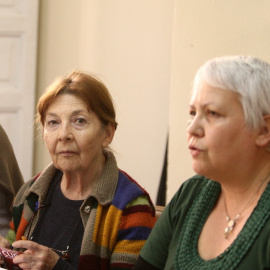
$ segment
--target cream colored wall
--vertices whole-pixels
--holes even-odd
[[[162,168],[168,125],[171,60],[171,52],[173,13],[173,0],[110,0],[106,1],[94,0],[40,0],[40,18],[37,84],[37,98],[42,94],[46,86],[57,76],[67,73],[75,68],[93,73],[100,77],[108,87],[114,99],[119,124],[112,147],[115,151],[119,167],[127,172],[149,191],[151,197],[155,200]],[[35,144],[34,174],[39,172],[51,161],[40,138],[37,138]]]
[[[170,136],[168,178],[168,199],[170,199],[179,187],[182,182],[194,174],[191,165],[191,161],[187,147],[186,136],[186,129],[188,116],[188,107],[192,81],[196,71],[205,61],[211,58],[224,55],[246,54],[256,56],[270,62],[270,18],[269,14],[270,6],[270,1],[266,0],[255,1],[251,0],[232,1],[224,0],[212,1],[214,0],[198,0],[186,1],[174,0],[175,8],[173,53],[172,72],[172,84],[170,102]]]
[[[251,0],[232,1],[222,0],[217,1],[209,0],[202,1],[166,0],[114,0],[108,1],[90,0],[40,0],[40,32],[38,61],[37,99],[48,84],[57,76],[76,68],[96,73],[108,86],[113,96],[117,111],[119,125],[113,146],[117,156],[120,167],[128,172],[144,186],[155,200],[163,158],[167,128],[170,128],[169,162],[168,169],[168,201],[183,181],[194,174],[186,142],[186,125],[188,117],[188,106],[192,81],[196,71],[207,59],[222,55],[237,54],[251,54],[270,61],[270,41],[269,32],[270,18],[268,14],[270,4],[268,0],[255,1]],[[35,147],[34,174],[46,167],[50,159],[40,139],[36,139]],[[170,63],[171,49],[173,55]],[[170,77],[173,81],[170,87]]]

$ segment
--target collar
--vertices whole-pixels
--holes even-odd
[[[106,157],[106,162],[102,173],[100,177],[95,181],[92,192],[89,197],[85,199],[85,202],[93,196],[101,205],[106,205],[111,203],[114,196],[118,181],[119,171],[115,157],[112,152],[106,151],[104,153]],[[26,191],[25,196],[29,196],[32,192],[39,196],[39,202],[42,204],[46,197],[47,192],[49,188],[50,184],[54,177],[57,169],[52,162],[45,169],[37,178],[29,189]]]

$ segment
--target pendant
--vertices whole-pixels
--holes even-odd
[[[226,239],[228,238],[229,234],[233,231],[235,224],[235,220],[233,220],[228,217],[226,218],[228,223],[226,229],[225,227],[224,235]]]

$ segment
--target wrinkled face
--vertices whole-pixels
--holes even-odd
[[[196,173],[215,179],[221,175],[225,175],[228,171],[237,170],[249,159],[254,158],[256,149],[256,131],[248,129],[245,122],[244,112],[237,93],[229,90],[225,90],[213,87],[205,83],[201,83],[198,89],[192,97],[190,105],[190,115],[191,117],[187,131],[188,142],[191,155],[193,168]]]
[[[104,160],[103,149],[112,141],[108,136],[106,128],[102,126],[96,114],[89,110],[84,102],[75,96],[70,94],[64,94],[57,97],[53,103],[48,108],[45,115],[44,134],[44,141],[53,162],[56,167],[64,172],[86,172],[101,165]]]

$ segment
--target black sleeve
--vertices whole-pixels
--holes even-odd
[[[139,255],[139,257],[135,265],[132,269],[133,270],[163,270],[159,268],[158,268],[147,262],[141,257]]]
[[[76,267],[73,266],[69,263],[60,258],[59,258],[56,264],[53,269],[54,270],[76,270]]]

